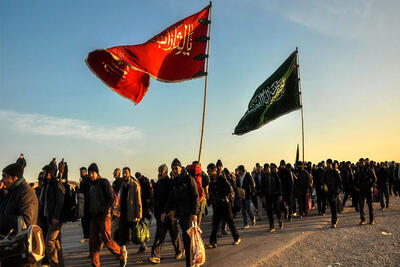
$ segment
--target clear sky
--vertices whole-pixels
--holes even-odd
[[[356,160],[362,156],[378,160],[400,160],[400,16],[400,1],[390,0],[282,1],[278,0],[248,1],[215,0],[213,6],[207,111],[202,162],[204,166],[220,158],[225,166],[232,169],[242,163],[250,170],[258,162],[294,161],[296,145],[301,142],[301,128],[300,111],[295,111],[243,136],[232,136],[234,128],[246,110],[249,101],[255,90],[288,56],[297,46],[299,50],[305,122],[306,160],[317,161],[330,157],[340,160]],[[87,67],[84,60],[91,50],[121,45],[138,44],[146,41],[175,22],[204,8],[209,1],[164,0],[160,1],[44,1],[20,1],[4,0],[0,4],[0,167],[15,161],[22,151],[27,159],[26,178],[33,181],[43,166],[56,156],[58,162],[63,156],[68,163],[71,180],[79,180],[79,168],[97,161],[102,177],[112,178],[113,168],[128,166],[134,171],[140,171],[150,178],[155,178],[158,166],[164,162],[169,166],[174,157],[178,157],[185,165],[197,159],[201,125],[204,79],[170,84],[152,80],[147,94],[137,107],[106,87]]]

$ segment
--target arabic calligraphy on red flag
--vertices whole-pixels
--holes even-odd
[[[88,66],[104,83],[116,92],[138,104],[147,92],[149,85],[150,76],[157,80],[165,82],[178,82],[198,78],[207,74],[204,71],[205,59],[209,56],[205,54],[208,40],[207,34],[210,21],[208,19],[210,5],[199,12],[188,17],[174,24],[166,29],[143,44],[135,45],[119,46],[90,52],[86,60]]]

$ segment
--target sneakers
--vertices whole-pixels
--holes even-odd
[[[245,225],[243,228],[243,230],[249,229],[251,227],[249,225]]]
[[[120,259],[120,267],[125,267],[127,263],[128,255],[126,248],[126,246],[122,246],[122,259]]]
[[[373,220],[372,220],[368,223],[371,225],[375,225],[375,221]]]
[[[88,241],[88,239],[86,238],[84,238],[80,240],[80,244],[81,242],[82,244]]]
[[[152,256],[148,258],[151,263],[155,264],[159,264],[160,262],[160,258]]]
[[[240,245],[238,244],[242,241],[241,240],[239,237],[237,240],[233,242],[233,245]]]
[[[333,224],[332,223],[331,228],[336,228],[337,226],[336,222],[335,224]]]
[[[217,248],[217,244],[211,243],[208,245],[209,250],[210,249]]]
[[[271,227],[269,231],[272,233],[275,232],[275,228],[273,227]]]
[[[175,255],[175,259],[179,259],[178,260],[182,258],[185,252],[184,248],[183,250],[179,252]]]
[[[366,225],[366,222],[365,221],[361,221],[360,220],[359,225]]]
[[[279,223],[279,228],[282,229],[284,228],[283,222],[281,220]]]
[[[255,226],[256,224],[256,218],[255,215],[252,221],[252,226]]]

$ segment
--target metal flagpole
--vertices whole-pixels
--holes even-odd
[[[204,131],[205,121],[206,107],[207,93],[208,77],[209,59],[209,55],[211,40],[211,28],[212,22],[211,24],[212,12],[212,3],[210,0],[210,14],[209,18],[210,22],[208,38],[207,56],[206,61],[207,59],[206,70],[205,84],[204,97],[203,110],[202,125],[201,136],[199,152],[198,159],[199,163],[201,161],[201,157],[203,141]]]
[[[303,108],[302,91],[301,86],[300,71],[299,62],[298,49],[296,46],[296,59],[298,67],[297,71],[298,75],[299,89],[300,98],[301,112],[302,130],[302,161],[304,162],[304,141],[304,115]]]

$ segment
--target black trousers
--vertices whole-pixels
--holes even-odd
[[[167,216],[165,219],[165,223],[161,222],[160,218],[156,218],[157,227],[154,242],[152,247],[151,254],[152,256],[160,258],[160,254],[165,238],[167,231],[168,231],[176,254],[177,254],[183,250],[182,241],[180,236],[178,227],[177,222],[174,218],[173,222],[170,217]]]
[[[336,224],[337,222],[337,201],[338,195],[334,194],[327,194],[326,198],[328,203],[330,207],[331,213],[331,222],[332,224]]]
[[[321,188],[317,188],[316,190],[317,202],[318,212],[325,213],[326,209],[327,200],[326,199],[326,195],[325,191]]]
[[[267,195],[265,196],[266,210],[270,225],[270,228],[273,228],[274,226],[273,210],[276,214],[279,222],[282,222],[281,212],[280,207],[281,209],[281,205],[279,200],[279,196],[275,195]]]
[[[90,224],[91,218],[89,214],[84,214],[84,215],[81,219],[81,224],[83,232],[83,236],[86,240],[87,239],[89,238],[90,228]]]
[[[190,249],[191,239],[187,232],[187,231],[191,226],[190,216],[188,217],[183,217],[179,219],[179,223],[182,231],[182,235],[185,252],[186,264],[187,267],[190,267]]]
[[[360,191],[359,194],[359,205],[360,217],[361,221],[365,221],[366,219],[365,217],[364,206],[366,200],[368,206],[369,212],[369,217],[371,222],[374,218],[373,209],[373,193],[370,191]]]
[[[307,203],[306,196],[306,191],[304,190],[305,191],[297,192],[296,195],[297,201],[298,203],[299,215],[306,215],[308,214],[307,210],[306,201]]]
[[[388,186],[386,185],[383,186],[379,186],[378,188],[380,201],[381,207],[382,208],[386,207],[385,206],[384,199],[385,196],[386,204],[387,208],[389,205],[389,197]]]
[[[230,203],[223,202],[216,205],[218,206],[213,207],[213,217],[212,230],[210,238],[210,243],[212,244],[216,244],[217,242],[217,233],[219,225],[222,219],[226,220],[225,221],[228,225],[230,229],[233,238],[236,242],[239,238],[239,234],[237,229],[233,220],[232,207]]]

